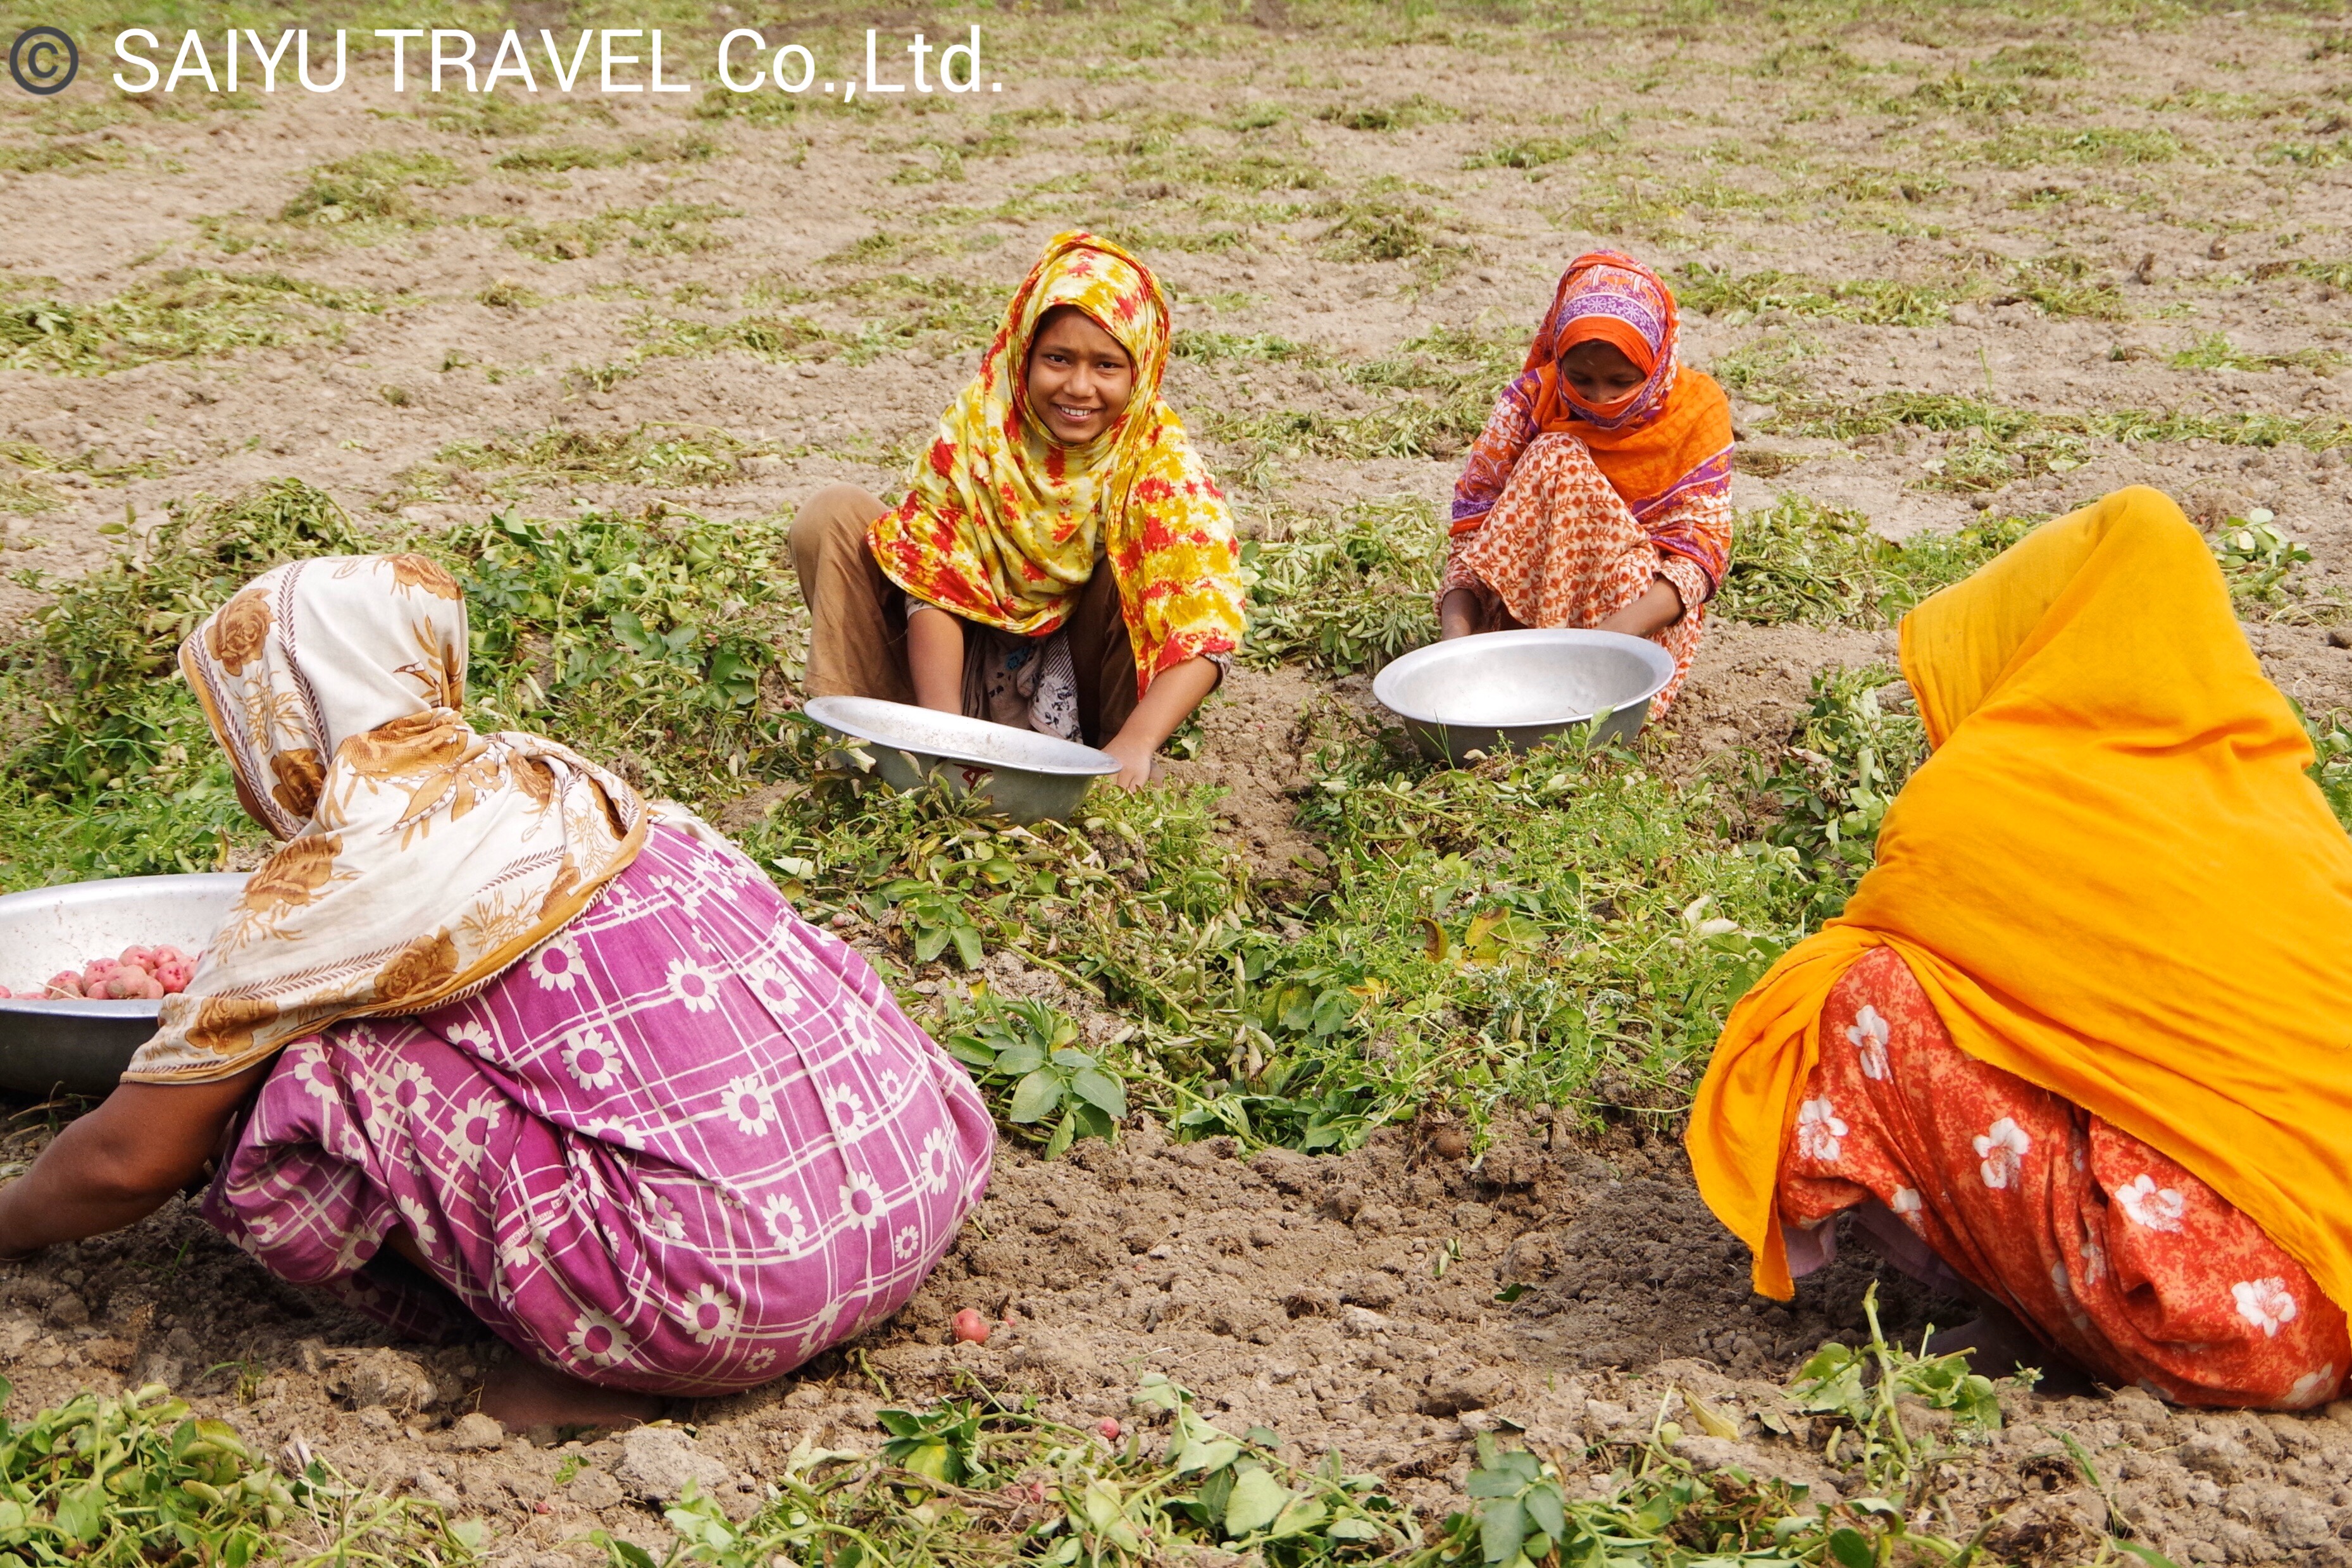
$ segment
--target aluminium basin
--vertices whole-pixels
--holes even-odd
[[[928,783],[983,800],[992,810],[1022,824],[1066,817],[1076,809],[1095,779],[1118,773],[1121,763],[1105,752],[1044,734],[950,713],[875,699],[838,696],[812,699],[803,710],[811,717],[873,758],[876,773],[896,788],[908,791]]]
[[[1426,757],[1462,764],[1470,752],[1491,752],[1505,745],[1525,751],[1589,724],[1591,745],[1631,741],[1647,721],[1651,700],[1673,679],[1675,658],[1657,643],[1622,633],[1579,629],[1521,629],[1474,635],[1426,646],[1390,662],[1374,679],[1374,697],[1399,716]]]

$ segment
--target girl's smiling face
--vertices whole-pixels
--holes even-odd
[[[1619,401],[1639,389],[1646,378],[1645,374],[1618,348],[1602,341],[1588,340],[1572,345],[1559,360],[1560,376],[1579,398],[1591,405],[1606,405]]]
[[[1132,360],[1118,341],[1081,310],[1063,305],[1048,312],[1031,343],[1025,374],[1028,407],[1055,440],[1074,446],[1090,443],[1108,430],[1125,409],[1136,382]]]

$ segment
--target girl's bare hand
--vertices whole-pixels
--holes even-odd
[[[1114,779],[1118,787],[1129,790],[1138,789],[1150,783],[1156,749],[1123,733],[1105,743],[1102,750],[1120,762],[1122,767]]]

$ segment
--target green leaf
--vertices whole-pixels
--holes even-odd
[[[93,1481],[64,1496],[56,1506],[55,1521],[58,1530],[70,1538],[85,1544],[94,1543],[104,1530],[109,1505],[102,1487]]]
[[[1476,1469],[1469,1476],[1466,1489],[1469,1496],[1475,1499],[1488,1499],[1516,1496],[1526,1484],[1523,1479],[1512,1472],[1499,1468]]]
[[[1322,1526],[1328,1516],[1328,1509],[1321,1502],[1311,1498],[1295,1498],[1284,1509],[1272,1526],[1269,1534],[1272,1539],[1286,1539],[1316,1531]]]
[[[953,940],[963,968],[978,969],[983,961],[984,954],[980,932],[971,925],[960,924],[951,929]]]
[[[1008,1076],[1020,1076],[1036,1071],[1045,1062],[1045,1053],[1036,1046],[1026,1044],[1015,1044],[1003,1048],[995,1058],[996,1069]]]
[[[919,928],[914,949],[917,963],[928,963],[936,959],[948,944],[949,933],[944,928],[926,925]]]
[[[1522,1500],[1528,1519],[1542,1534],[1557,1539],[1565,1532],[1565,1498],[1557,1486],[1549,1482],[1542,1482],[1529,1487]]]
[[[1875,1554],[1870,1543],[1862,1532],[1850,1527],[1842,1527],[1832,1531],[1828,1539],[1830,1552],[1843,1568],[1874,1568]]]
[[[1535,1288],[1527,1282],[1515,1282],[1494,1293],[1493,1299],[1496,1303],[1507,1304],[1514,1303]]]
[[[1516,1497],[1495,1500],[1480,1515],[1480,1532],[1484,1560],[1490,1564],[1506,1563],[1517,1555],[1527,1535],[1527,1522],[1522,1503]]]
[[[1008,1113],[1010,1120],[1017,1124],[1034,1122],[1042,1119],[1060,1104],[1064,1091],[1063,1080],[1048,1070],[1041,1069],[1027,1074],[1016,1086]]]
[[[605,1538],[604,1544],[619,1563],[625,1564],[627,1568],[658,1568],[656,1561],[646,1549],[632,1542],[615,1538]]]
[[[1065,1114],[1043,1150],[1043,1157],[1049,1161],[1059,1158],[1069,1147],[1076,1138],[1077,1131],[1077,1111],[1074,1109]]]
[[[1272,1525],[1294,1497],[1266,1468],[1254,1468],[1237,1477],[1225,1509],[1223,1526],[1227,1538],[1239,1539]]]
[[[2178,1568],[2178,1564],[2163,1553],[2149,1547],[2110,1538],[2110,1543],[2118,1551],[2137,1558],[2148,1568]]]
[[[998,1054],[986,1046],[966,1037],[953,1036],[947,1040],[944,1047],[951,1056],[966,1066],[986,1070],[997,1068],[1001,1059]]]
[[[915,1474],[945,1482],[956,1482],[961,1479],[962,1467],[952,1447],[947,1442],[935,1440],[915,1446],[899,1462],[902,1468]]]
[[[1097,1068],[1089,1067],[1077,1072],[1071,1080],[1071,1089],[1081,1098],[1100,1109],[1115,1121],[1123,1119],[1127,1112],[1127,1099],[1124,1084]]]
[[[1195,1438],[1187,1440],[1174,1459],[1175,1474],[1214,1471],[1233,1463],[1242,1452],[1241,1444],[1229,1439],[1203,1440]]]

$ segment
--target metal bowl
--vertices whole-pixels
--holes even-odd
[[[12,985],[40,982],[64,968],[80,969],[91,958],[115,955],[127,946],[167,943],[195,951],[212,942],[247,880],[241,874],[197,874],[103,879],[0,896],[0,981]],[[0,1088],[37,1094],[57,1090],[96,1095],[110,1091],[139,1047],[153,1035],[160,1003],[152,1000],[54,1001],[0,998]]]
[[[1591,722],[1591,744],[1632,740],[1647,720],[1651,700],[1672,680],[1675,658],[1653,641],[1620,633],[1575,629],[1523,629],[1470,636],[1423,647],[1387,665],[1374,679],[1374,696],[1401,718],[1425,756],[1461,764],[1472,751],[1491,752],[1504,744],[1523,751]]]
[[[1107,752],[1051,736],[910,705],[856,697],[820,697],[804,704],[808,715],[838,735],[856,742],[874,761],[875,772],[897,789],[910,790],[927,783],[984,800],[992,810],[1020,824],[1065,817],[1076,809],[1095,778],[1117,773],[1121,764]]]

